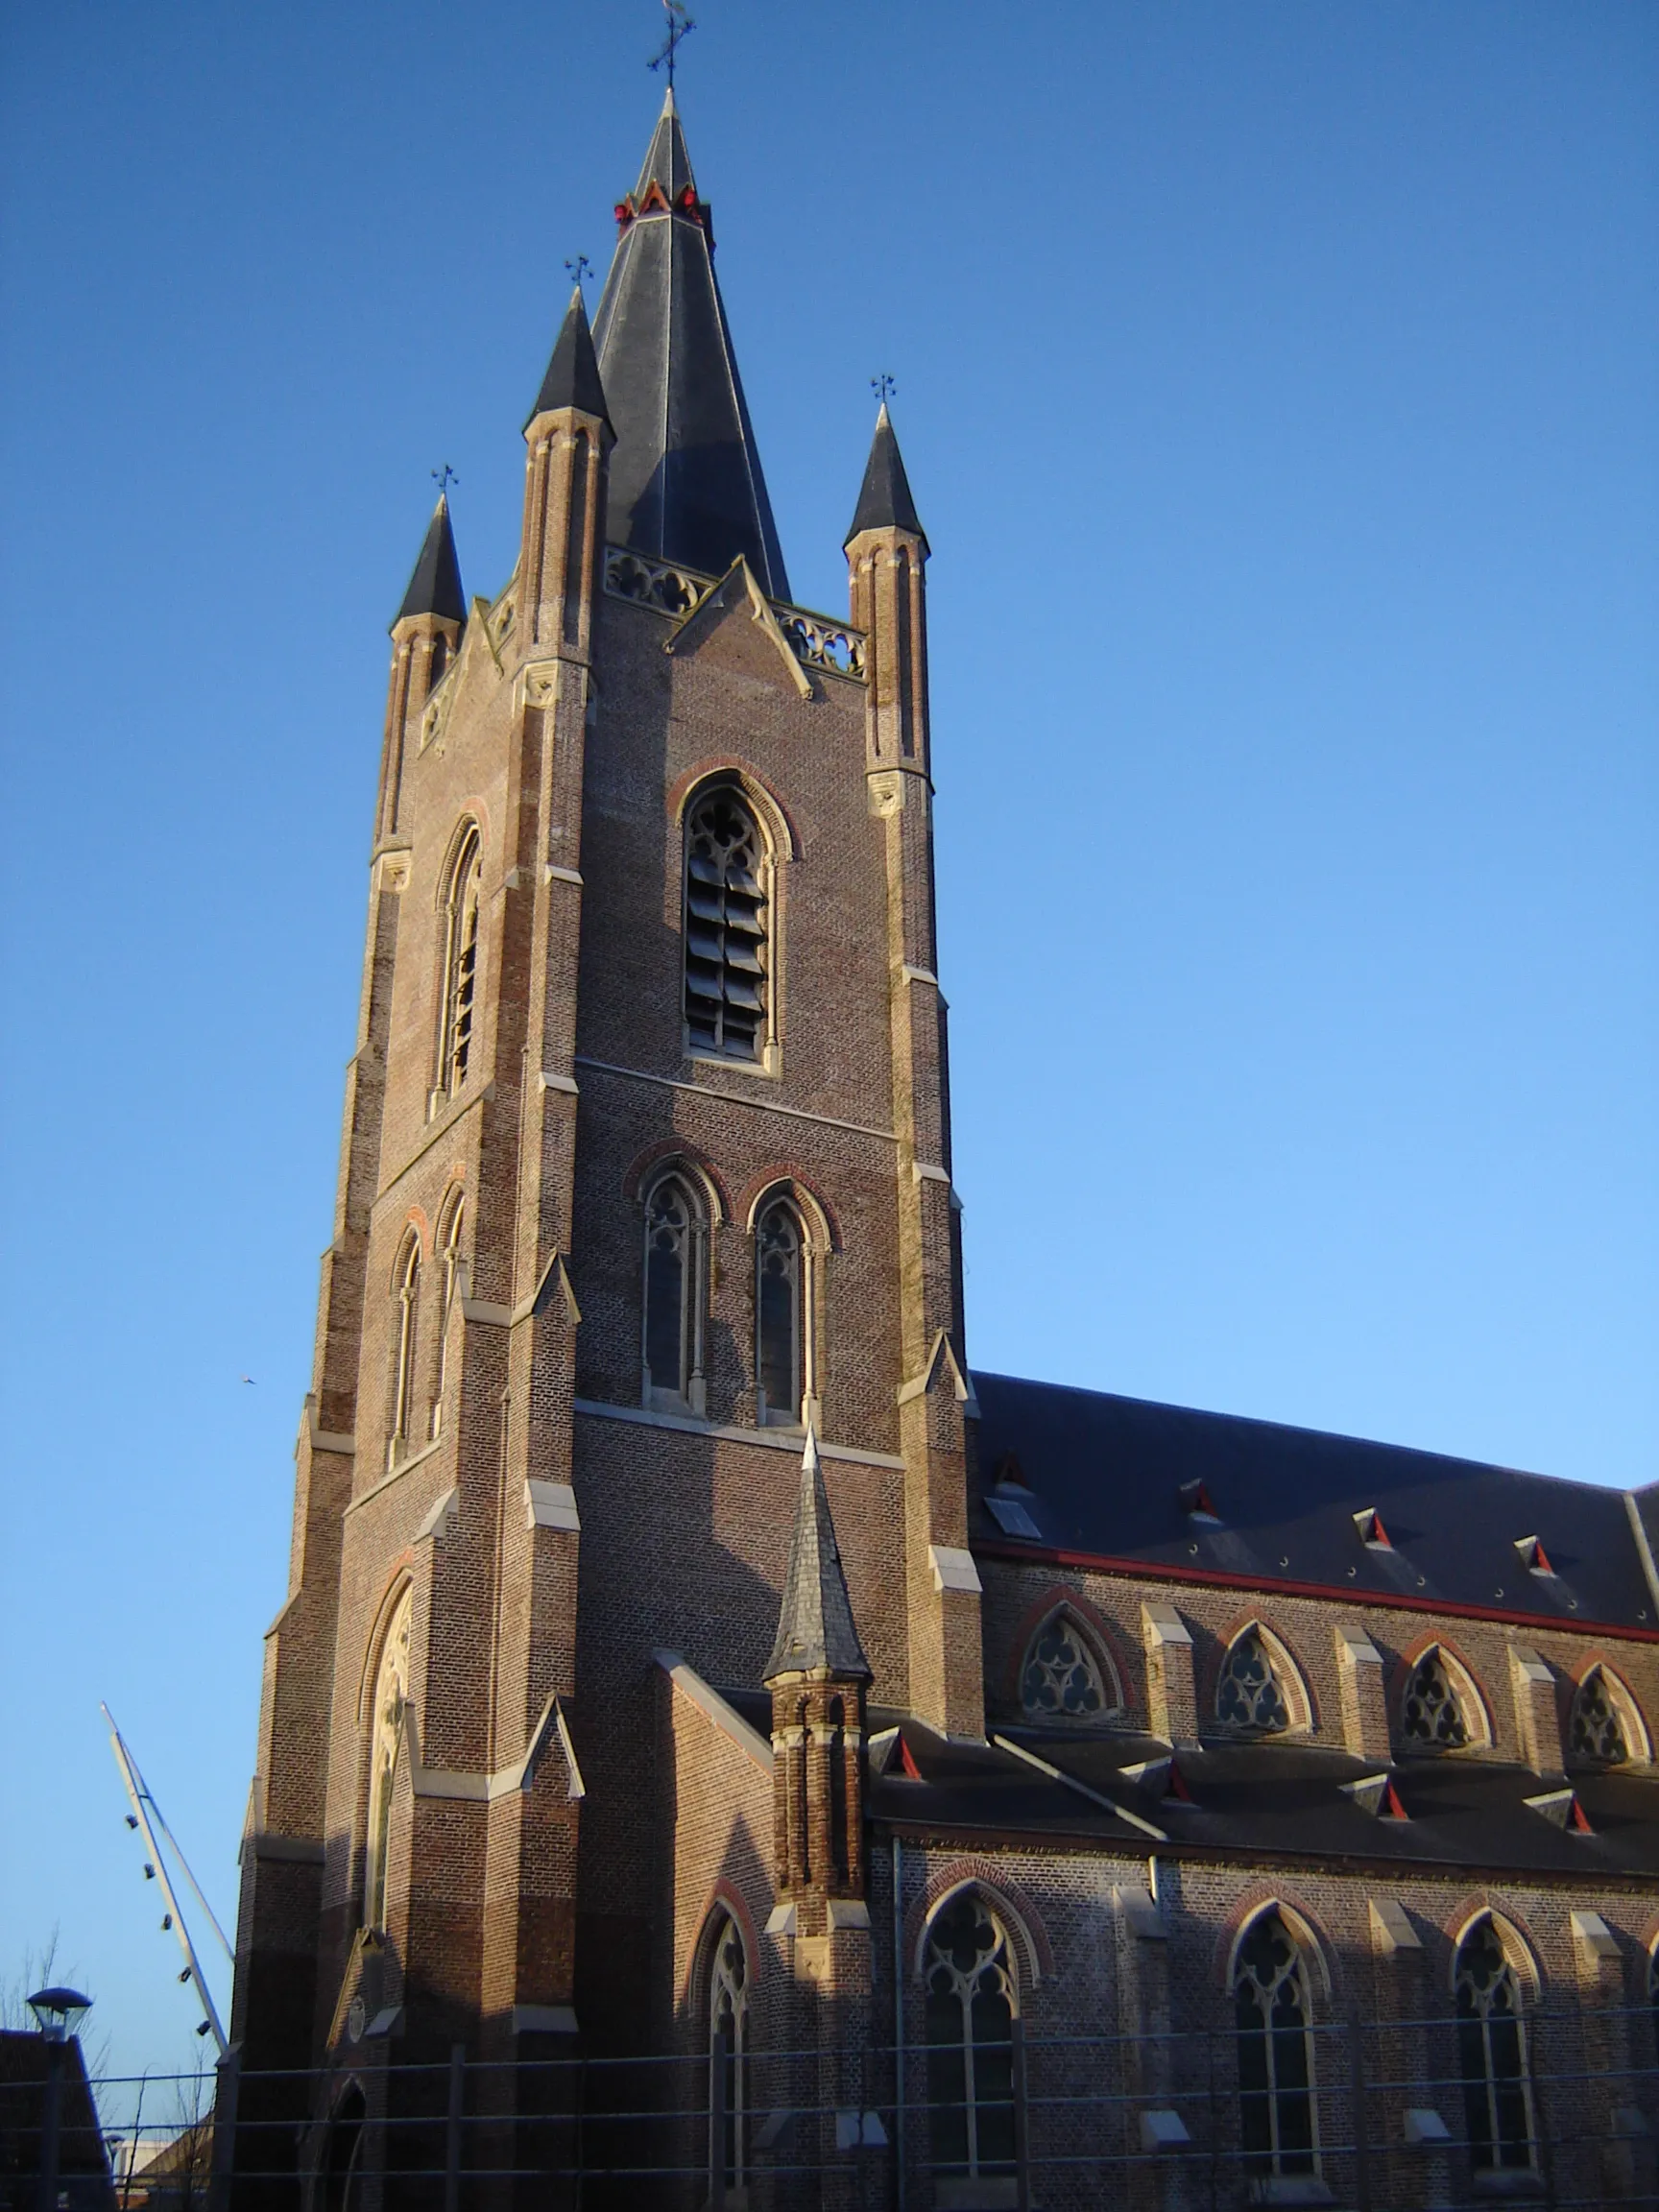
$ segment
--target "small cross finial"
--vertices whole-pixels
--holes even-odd
[[[580,287],[584,284],[591,269],[590,261],[585,253],[579,253],[574,259],[566,259],[564,265],[576,286]]]
[[[435,469],[429,472],[434,480],[439,482],[441,496],[445,496],[448,485],[452,482],[459,483],[458,475],[446,462],[441,469]]]
[[[685,0],[662,0],[667,18],[667,30],[663,46],[648,64],[652,72],[665,67],[670,94],[674,87],[678,45],[697,27],[688,14]]]
[[[896,379],[889,373],[883,373],[870,379],[871,390],[877,395],[880,404],[884,405],[888,397],[896,389]]]

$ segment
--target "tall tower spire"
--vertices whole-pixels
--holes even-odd
[[[674,97],[669,89],[635,189],[615,208],[621,235],[593,325],[598,367],[617,441],[610,464],[608,539],[644,554],[718,575],[742,554],[768,596],[789,597],[785,570],[713,267],[712,213],[698,192]]]

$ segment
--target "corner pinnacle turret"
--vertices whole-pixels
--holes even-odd
[[[853,1617],[822,1473],[816,1436],[809,1424],[802,1461],[802,1482],[775,1647],[762,1679],[769,1684],[781,1675],[823,1671],[846,1680],[872,1678]]]
[[[919,519],[888,408],[883,400],[879,409],[877,425],[855,512],[844,544],[849,544],[866,531],[895,528],[913,534],[920,540],[925,553],[928,550],[926,538]]]
[[[608,422],[610,419],[582,289],[575,285],[530,421],[539,415],[571,407]]]
[[[396,622],[417,616],[431,615],[459,623],[464,622],[466,613],[457,552],[445,495],[441,493]]]
[[[634,191],[615,206],[620,237],[593,325],[597,362],[616,443],[610,461],[607,537],[640,553],[718,576],[741,554],[767,596],[787,599],[787,579],[714,270],[711,212],[698,192],[673,96],[669,91]]]

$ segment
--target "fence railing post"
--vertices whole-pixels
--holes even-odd
[[[1011,2021],[1012,2062],[1017,2202],[1018,2212],[1030,2212],[1030,2184],[1028,2157],[1026,2058],[1023,2020],[1016,2014]]]
[[[460,2212],[465,2083],[466,2045],[456,2042],[451,2048],[449,2072],[445,2145],[445,2212]]]

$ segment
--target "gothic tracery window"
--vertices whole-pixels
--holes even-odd
[[[757,820],[739,794],[727,784],[707,791],[692,808],[686,827],[685,898],[685,1022],[690,1050],[750,1061],[762,1059],[767,1039],[769,921],[764,845]]]
[[[712,2135],[710,2169],[718,2165],[727,2188],[735,2189],[744,2184],[745,2048],[747,1968],[741,1935],[734,1918],[724,1918],[710,1955],[709,1993],[709,2123]]]
[[[1118,1699],[1107,1687],[1097,1657],[1072,1617],[1062,1608],[1042,1624],[1027,1648],[1021,1677],[1022,1705],[1026,1715],[1037,1719],[1056,1719],[1085,1720],[1098,1718],[1118,1708]]]
[[[444,941],[436,1092],[439,1096],[455,1095],[467,1079],[473,1040],[481,886],[481,839],[476,824],[469,823],[464,831],[450,867],[443,918]]]
[[[402,1743],[403,1717],[408,1695],[413,1589],[406,1588],[397,1601],[382,1646],[371,1710],[371,1771],[365,1881],[364,1917],[367,1926],[378,1930],[385,1926],[387,1863],[391,1815]]]
[[[1457,1691],[1443,1653],[1436,1646],[1423,1654],[1414,1667],[1407,1684],[1402,1708],[1402,1735],[1407,1743],[1431,1750],[1461,1749],[1470,1743],[1470,1730]]]
[[[704,1410],[702,1294],[706,1216],[688,1178],[673,1172],[662,1175],[649,1190],[646,1201],[643,1315],[643,1395],[646,1405],[700,1413]]]
[[[1290,1710],[1264,1638],[1254,1625],[1238,1636],[1227,1652],[1217,1683],[1216,1718],[1224,1727],[1240,1733],[1258,1735],[1280,1733],[1291,1726]]]
[[[928,2094],[933,2160],[944,2171],[974,2177],[1013,2173],[1016,2134],[1013,2098],[1012,2030],[1016,1990],[1007,1935],[999,1918],[977,1892],[966,1889],[947,1903],[928,1931],[924,1962]]]
[[[1602,1669],[1595,1668],[1578,1686],[1572,1703],[1569,1732],[1569,1752],[1575,1764],[1606,1767],[1624,1763],[1631,1757],[1623,1719]]]
[[[1253,1921],[1239,1944],[1234,1967],[1234,1993],[1240,2092],[1241,2140],[1246,2161],[1260,2178],[1311,2175],[1316,2171],[1310,2013],[1305,1962],[1298,1943],[1279,1911],[1269,1909]]]
[[[799,1214],[786,1198],[778,1198],[767,1206],[756,1222],[756,1285],[757,1406],[759,1425],[792,1426],[801,1421],[805,1387],[805,1282],[807,1255]]]
[[[418,1234],[410,1231],[398,1271],[394,1318],[395,1345],[392,1418],[388,1455],[391,1462],[400,1456],[410,1436],[418,1381],[417,1371],[421,1288],[421,1249]]]
[[[1454,1974],[1459,2057],[1472,2162],[1477,2169],[1529,2169],[1535,2162],[1526,2024],[1521,1984],[1492,1919],[1484,1917],[1470,1930],[1458,1949]]]

